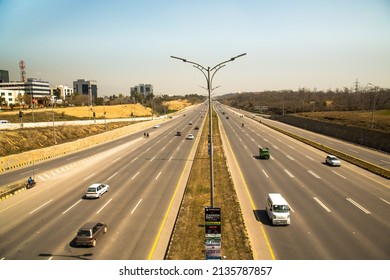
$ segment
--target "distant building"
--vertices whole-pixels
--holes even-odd
[[[50,99],[51,95],[51,91],[50,89],[49,82],[39,80],[32,78],[28,78],[26,82],[22,82],[18,81],[14,82],[6,82],[0,83],[0,90],[9,90],[13,91],[14,95],[18,96],[27,94],[31,96],[37,103],[43,103],[44,98]]]
[[[90,104],[93,104],[93,100],[96,100],[97,98],[97,81],[93,80],[78,79],[78,80],[73,82],[73,89],[74,93],[78,93],[80,94],[87,95],[91,98],[90,100]]]
[[[140,84],[130,88],[130,93],[132,94],[139,93],[144,95],[145,97],[149,95],[149,94],[153,94],[153,86],[150,84]]]
[[[25,92],[20,92],[17,90],[13,90],[0,88],[0,96],[2,99],[2,104],[0,105],[13,105],[17,103],[21,103],[22,102],[21,97],[24,93]]]
[[[9,81],[9,72],[5,70],[0,70],[0,83],[8,83]]]
[[[69,97],[73,96],[74,90],[74,89],[67,86],[61,85],[57,85],[51,90],[53,90],[53,94],[54,96],[54,91],[59,91],[58,98],[59,99],[65,100],[68,96]]]

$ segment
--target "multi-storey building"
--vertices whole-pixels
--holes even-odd
[[[14,102],[16,102],[16,98],[25,95],[29,95],[37,103],[41,103],[45,98],[48,99],[51,97],[51,92],[49,82],[38,80],[33,78],[29,78],[26,82],[17,81],[13,82],[4,82],[0,83],[0,90],[3,91],[7,96],[6,89],[8,92],[8,94],[12,92],[14,97]]]
[[[152,84],[140,84],[130,88],[130,90],[131,94],[138,93],[140,93],[144,95],[145,97],[153,93],[153,88]]]
[[[93,104],[93,100],[96,100],[97,98],[97,81],[93,80],[78,79],[78,80],[73,82],[73,89],[74,93],[77,93],[90,96],[89,97],[89,102],[91,106]]]

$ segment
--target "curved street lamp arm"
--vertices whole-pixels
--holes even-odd
[[[246,55],[246,53],[242,53],[242,54],[236,56],[231,58],[231,59],[228,60],[220,63],[215,66],[214,67],[210,69],[210,71],[214,70],[216,68],[221,65],[235,60],[235,59],[240,57]]]
[[[188,63],[192,64],[203,70],[208,71],[206,70],[208,69],[203,66],[195,62],[190,61],[186,59],[174,56],[171,56],[171,58],[177,59],[182,61]]]

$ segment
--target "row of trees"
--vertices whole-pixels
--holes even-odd
[[[267,108],[268,112],[278,114],[314,111],[337,111],[374,110],[390,109],[390,89],[386,89],[377,87],[368,87],[356,90],[347,88],[334,90],[320,91],[302,88],[297,91],[290,90],[255,92],[229,94],[218,97],[220,102],[239,108],[251,111],[257,111],[262,108]]]

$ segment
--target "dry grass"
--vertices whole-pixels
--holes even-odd
[[[179,213],[169,250],[166,259],[173,260],[205,260],[205,239],[204,212],[205,207],[210,205],[210,182],[209,159],[207,145],[207,139],[208,129],[204,129],[200,141],[192,168],[190,176]],[[252,260],[253,257],[246,231],[239,204],[231,178],[226,165],[226,159],[223,152],[222,143],[218,127],[218,120],[215,113],[213,117],[214,169],[214,207],[221,207],[222,227],[222,255],[231,260]]]
[[[49,128],[27,128],[16,130],[0,131],[0,157],[46,147],[54,145],[53,127]],[[55,127],[55,139],[58,144],[76,140],[82,138],[104,132],[106,131],[106,126],[103,124],[93,124],[95,125],[75,126],[59,126]],[[110,130],[132,124],[129,122],[119,122],[115,123],[107,123],[107,130]]]
[[[295,114],[298,116],[328,122],[344,125],[359,127],[364,128],[371,128],[372,116],[372,111],[332,111],[330,112],[310,112]],[[390,110],[378,110],[374,112],[373,121],[374,119],[374,129],[383,132],[390,133]]]
[[[163,102],[163,105],[167,106],[169,111],[177,111],[182,109],[186,107],[191,105],[191,104],[189,101],[185,100],[178,99],[180,100],[175,100]]]

